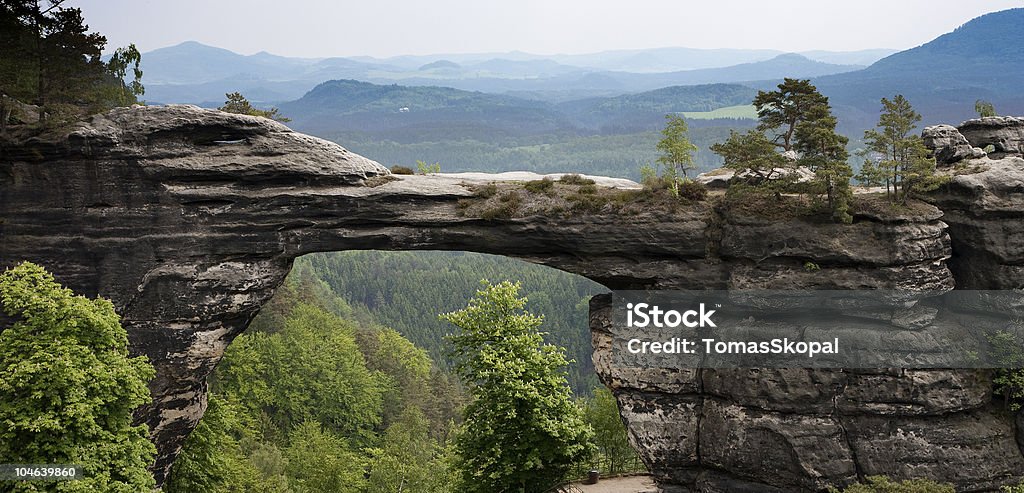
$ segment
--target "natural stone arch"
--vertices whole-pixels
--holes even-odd
[[[112,298],[123,317],[134,353],[148,355],[159,371],[151,386],[155,402],[140,412],[160,450],[154,473],[161,482],[188,432],[193,429],[205,406],[205,379],[231,339],[242,331],[284,278],[294,257],[315,251],[440,249],[502,254],[583,275],[613,289],[694,289],[763,286],[835,289],[950,286],[954,279],[944,261],[950,256],[949,238],[939,210],[889,217],[862,215],[851,225],[812,223],[793,218],[763,220],[733,216],[704,202],[673,213],[651,211],[628,217],[611,214],[557,214],[489,221],[460,215],[458,201],[473,195],[460,177],[408,176],[388,181],[383,167],[325,141],[295,133],[272,121],[183,106],[117,109],[54,140],[36,140],[4,148],[0,160],[0,267],[31,259],[56,273],[60,281],[82,293]],[[986,402],[988,381],[972,371],[870,373],[817,370],[628,371],[610,366],[607,340],[608,298],[596,297],[590,309],[598,375],[616,394],[636,446],[662,482],[696,490],[750,488],[810,491],[871,473],[899,475],[901,461],[967,488],[984,488],[1024,472],[1024,457],[1013,437],[1016,425]],[[914,430],[925,438],[913,443],[899,442],[893,429]],[[765,436],[765,450],[751,452],[745,437]],[[973,207],[955,193],[943,200],[954,207]],[[806,272],[803,262],[813,261],[821,271]],[[999,279],[1016,281],[1008,267]],[[949,451],[935,440],[958,445]],[[763,464],[760,452],[776,461]]]

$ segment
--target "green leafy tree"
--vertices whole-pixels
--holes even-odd
[[[797,128],[801,123],[820,115],[821,108],[829,106],[827,98],[819,93],[809,80],[785,78],[783,83],[778,84],[776,91],[759,91],[753,102],[756,108],[760,122],[757,129],[763,132],[774,132],[775,136],[770,140],[785,151],[794,150],[797,139]]]
[[[292,121],[288,118],[280,115],[277,108],[272,108],[268,110],[261,110],[254,107],[240,92],[226,93],[227,100],[224,105],[217,109],[225,112],[239,114],[262,117],[271,119],[282,122],[287,122]]]
[[[436,162],[432,164],[429,164],[421,160],[417,160],[417,173],[423,175],[433,174],[440,173],[441,168],[440,163]]]
[[[376,492],[437,493],[451,490],[452,485],[442,448],[430,437],[428,432],[429,422],[420,410],[413,405],[404,410],[398,421],[389,426],[384,434],[380,447],[373,449],[367,491]]]
[[[992,350],[991,358],[1001,366],[996,372],[993,382],[995,393],[1003,395],[1007,408],[1013,411],[1020,411],[1024,402],[1024,341],[1012,332],[1003,330],[987,336]]]
[[[661,132],[663,137],[656,145],[657,150],[661,153],[656,162],[666,166],[666,171],[670,170],[674,177],[676,172],[682,174],[685,181],[688,170],[694,169],[694,161],[693,154],[698,148],[690,142],[688,135],[688,128],[685,119],[678,115],[670,114],[666,117],[666,126]],[[678,180],[673,179],[673,190],[678,190]]]
[[[18,319],[0,333],[0,463],[81,464],[86,479],[43,485],[47,491],[104,492],[128,492],[147,491],[155,485],[148,468],[156,452],[144,425],[132,426],[132,411],[150,400],[147,383],[155,374],[145,357],[129,358],[127,336],[110,301],[99,298],[90,300],[62,287],[42,267],[26,262],[0,275],[0,304],[6,314]],[[35,482],[11,483],[6,491],[37,491]]]
[[[162,490],[168,493],[188,493],[202,491],[262,492],[283,491],[279,488],[267,487],[274,484],[261,476],[259,471],[247,458],[236,435],[247,432],[242,408],[212,392],[208,398],[208,407],[196,428],[189,436],[185,445],[175,461],[170,475]]]
[[[975,110],[978,114],[980,118],[997,116],[994,106],[991,102],[978,99],[975,103]]]
[[[107,63],[107,68],[117,82],[111,85],[114,94],[113,98],[116,106],[126,106],[136,103],[139,96],[144,95],[145,89],[141,82],[143,73],[140,67],[141,55],[133,43],[126,47],[118,48]],[[129,82],[124,82],[130,67],[134,78]]]
[[[885,186],[887,196],[894,202],[905,204],[912,194],[934,190],[944,182],[943,178],[936,175],[936,164],[934,158],[929,157],[929,152],[919,135],[912,133],[921,117],[902,95],[896,95],[892,101],[885,98],[881,99],[882,111],[877,128],[865,131],[864,140],[869,150],[881,157],[876,160],[867,160],[858,179],[870,185]]]
[[[731,130],[727,141],[711,146],[711,150],[724,158],[724,167],[731,169],[739,173],[749,172],[747,180],[749,184],[755,185],[771,183],[779,178],[786,169],[791,167],[790,161],[776,151],[773,143],[760,130],[750,130],[742,134]]]
[[[591,431],[582,418],[580,409],[572,400],[563,369],[568,364],[561,349],[543,342],[543,335],[538,330],[543,318],[524,311],[527,299],[518,297],[519,285],[505,281],[497,285],[486,283],[464,309],[442,315],[444,319],[461,329],[450,338],[455,349],[462,357],[455,367],[458,373],[469,386],[472,400],[464,410],[465,423],[455,436],[455,466],[461,478],[460,492],[544,492],[564,479],[570,468],[591,455]]]
[[[352,326],[320,308],[305,303],[294,307],[281,330],[273,334],[257,333],[243,335],[233,343],[219,369],[214,389],[221,389],[237,402],[242,403],[253,416],[266,415],[270,427],[263,431],[270,433],[277,431],[285,433],[308,420],[320,423],[330,431],[349,436],[358,436],[378,424],[380,420],[383,390],[377,375],[366,368],[365,361],[356,344]]]
[[[616,400],[611,391],[604,387],[595,389],[591,398],[586,401],[584,417],[587,423],[594,431],[594,442],[596,450],[595,458],[599,468],[603,473],[614,474],[634,471],[640,468],[639,456],[629,443],[625,426],[620,416]]]
[[[316,421],[308,421],[298,425],[291,434],[290,443],[286,453],[287,459],[286,469],[296,491],[349,493],[361,493],[365,488],[365,467],[364,458],[357,452],[351,449],[347,440],[323,428]]]

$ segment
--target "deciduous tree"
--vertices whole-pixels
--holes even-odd
[[[470,387],[471,401],[464,410],[465,422],[455,438],[455,465],[461,477],[460,492],[544,492],[562,480],[573,465],[590,456],[592,431],[582,419],[580,408],[572,400],[564,372],[567,362],[561,349],[543,342],[542,334],[537,330],[543,319],[524,310],[527,299],[518,297],[519,285],[506,282],[494,285],[487,282],[465,308],[441,317],[461,329],[450,338],[461,359],[456,366],[457,372]]]
[[[0,463],[43,464],[77,464],[83,466],[84,478],[61,485],[60,491],[130,492],[148,491],[155,486],[148,468],[157,450],[149,440],[147,427],[132,425],[132,411],[150,400],[147,383],[155,374],[145,357],[129,357],[127,335],[111,302],[102,298],[90,299],[77,295],[57,284],[52,276],[39,266],[26,262],[0,275],[0,304],[6,314],[18,319],[0,333]],[[9,491],[37,491],[38,483],[15,483]]]
[[[662,132],[663,137],[656,146],[661,153],[656,162],[681,173],[685,179],[688,170],[694,169],[693,154],[698,148],[689,141],[688,134],[688,129],[685,119],[678,115],[671,114],[666,116],[666,125]]]

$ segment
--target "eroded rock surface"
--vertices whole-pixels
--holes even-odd
[[[1008,116],[996,116],[967,120],[958,127],[960,133],[975,147],[984,148],[991,144],[997,153],[1024,154],[1024,118]]]
[[[960,132],[956,127],[945,124],[940,124],[924,128],[922,135],[924,145],[932,150],[938,165],[942,166],[954,164],[967,159],[984,157],[986,152],[970,143]]]
[[[953,209],[953,222],[936,209],[900,216],[860,215],[848,226],[789,218],[758,218],[720,211],[705,202],[672,213],[652,211],[629,216],[572,213],[488,221],[460,215],[458,202],[473,195],[461,178],[448,176],[390,176],[384,167],[328,142],[299,134],[271,121],[182,106],[117,109],[55,141],[37,140],[0,150],[0,268],[26,259],[41,264],[76,291],[111,298],[124,319],[134,354],[146,354],[157,368],[152,404],[140,412],[160,451],[154,473],[162,483],[177,452],[205,409],[206,378],[233,338],[241,333],[284,278],[295,257],[309,252],[360,249],[446,249],[502,254],[584,275],[613,289],[723,289],[745,287],[840,289],[950,289],[955,284],[1020,287],[1022,251],[1016,187],[1002,178],[1019,176],[1019,164],[956,182],[935,204]],[[991,374],[974,371],[915,371],[617,369],[611,363],[607,298],[592,301],[591,323],[596,365],[603,382],[615,391],[635,445],[664,487],[678,491],[815,491],[873,473],[907,478],[925,472],[964,489],[983,489],[1024,475],[1019,423],[991,406]],[[993,279],[961,273],[960,265],[993,270]]]

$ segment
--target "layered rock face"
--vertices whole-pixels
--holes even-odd
[[[961,177],[936,203],[955,212],[924,208],[904,215],[860,213],[852,225],[745,214],[702,203],[672,213],[652,211],[624,218],[613,214],[570,215],[487,220],[461,216],[458,202],[474,194],[463,182],[482,177],[390,176],[385,168],[331,143],[296,133],[272,121],[182,106],[116,109],[56,140],[34,140],[0,150],[0,268],[26,259],[41,264],[78,292],[112,298],[123,317],[134,353],[147,355],[157,368],[152,404],[139,412],[160,451],[154,473],[161,483],[184,440],[205,410],[206,378],[233,338],[241,333],[284,278],[294,258],[305,253],[357,249],[447,249],[502,254],[584,275],[613,289],[949,289],[955,285],[1021,287],[1016,270],[1024,245],[1016,236],[1021,219],[1011,212],[1017,188],[981,174]],[[729,370],[624,369],[613,366],[608,341],[609,307],[607,297],[593,300],[591,322],[597,367],[603,382],[614,390],[634,443],[665,489],[680,491],[817,491],[873,474],[946,480],[965,490],[988,490],[1024,476],[1024,462],[1014,418],[991,404],[991,375],[983,371],[739,369]],[[996,269],[972,282],[963,270]],[[948,221],[961,212],[975,223]],[[1003,161],[1018,174],[1024,163]]]

